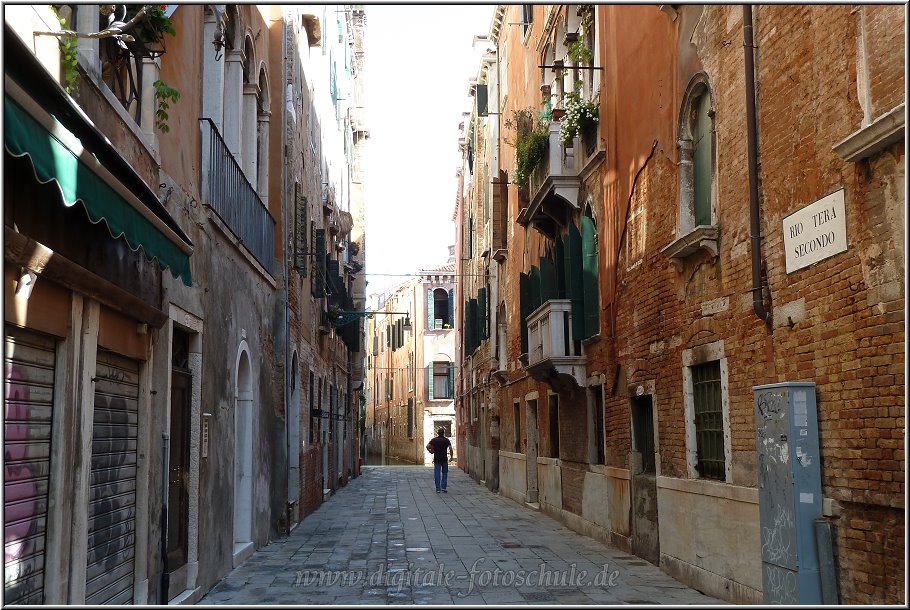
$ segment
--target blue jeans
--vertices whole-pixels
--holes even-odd
[[[434,476],[436,488],[438,490],[445,490],[447,486],[448,462],[439,463],[434,461]]]

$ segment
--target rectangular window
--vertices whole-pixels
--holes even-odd
[[[695,226],[712,225],[711,200],[711,184],[713,171],[712,140],[711,97],[706,91],[694,104],[695,112],[693,135],[693,159],[695,214]]]
[[[529,31],[533,20],[533,5],[525,4],[521,6],[522,16],[521,20],[522,26],[522,36],[527,37]]]
[[[316,404],[314,403],[315,383],[314,373],[310,370],[309,375],[309,404],[311,411],[316,408]],[[309,434],[310,443],[315,443],[315,428],[311,416],[310,427],[310,436]]]
[[[593,431],[595,435],[593,442],[592,464],[605,464],[604,409],[602,391],[602,386],[598,385],[590,389],[592,394],[593,422]]]
[[[655,452],[652,397],[648,395],[632,398],[632,420],[634,440],[634,450],[641,454],[641,473],[655,474]]]
[[[694,418],[696,445],[696,469],[701,477],[725,480],[725,457],[720,361],[716,360],[691,367],[693,388]]]
[[[414,410],[413,399],[409,397],[407,405],[407,434],[409,438],[413,438],[414,420]]]
[[[559,458],[559,400],[558,395],[550,394],[548,398],[549,443],[550,451],[550,457],[555,458]]]
[[[433,393],[432,397],[435,399],[448,399],[452,398],[449,380],[449,373],[450,363],[444,362],[433,362]]]

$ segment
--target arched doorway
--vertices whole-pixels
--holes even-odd
[[[234,495],[234,553],[235,557],[252,544],[252,462],[253,418],[253,395],[250,359],[246,344],[244,341],[239,350],[236,369],[235,400]]]

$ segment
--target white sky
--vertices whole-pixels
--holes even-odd
[[[367,295],[379,293],[409,278],[371,274],[406,274],[448,262],[448,247],[456,242],[453,218],[457,184],[455,172],[460,163],[458,126],[464,110],[470,109],[472,99],[467,94],[469,79],[477,74],[479,63],[472,45],[474,34],[488,34],[495,5],[366,5],[364,111],[370,135],[364,156],[366,223],[366,249]]]

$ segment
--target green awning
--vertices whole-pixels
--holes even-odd
[[[175,278],[180,278],[187,287],[192,285],[188,254],[158,227],[141,213],[83,160],[85,153],[80,150],[79,139],[51,115],[54,126],[51,132],[8,95],[4,95],[4,139],[7,150],[16,157],[28,156],[39,181],[43,183],[54,181],[58,184],[64,204],[69,207],[81,202],[93,224],[104,220],[113,238],[122,238],[134,252],[142,247],[148,260],[156,260],[162,269],[169,269]]]

